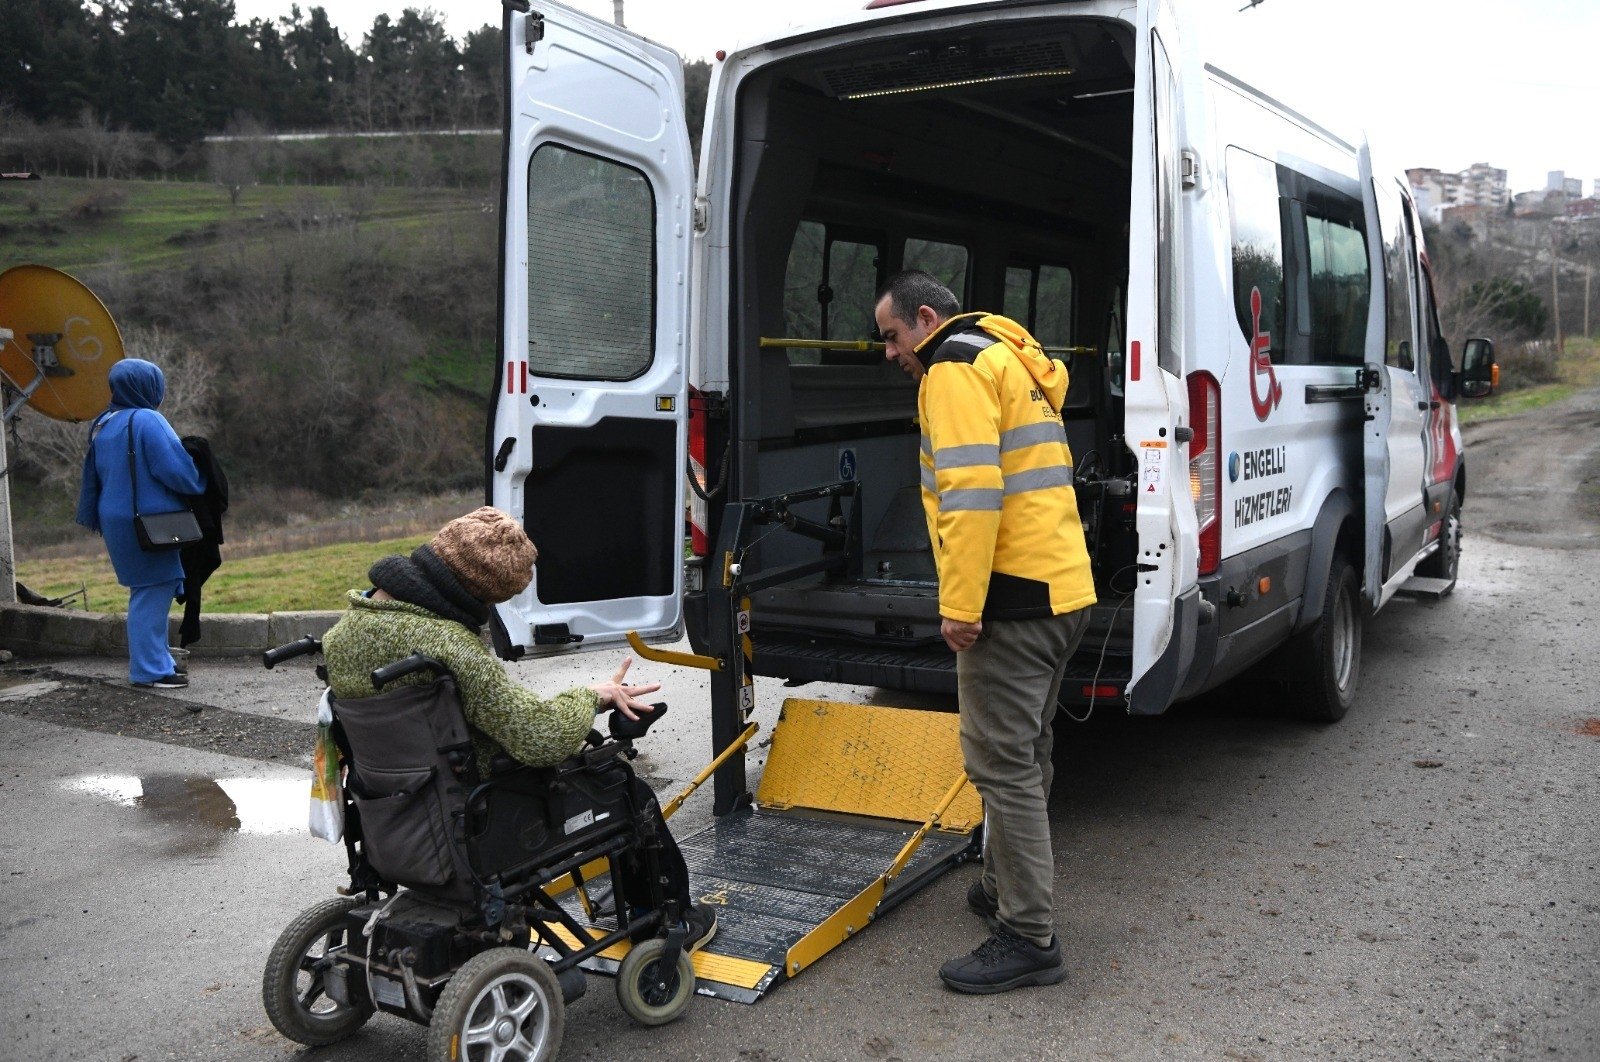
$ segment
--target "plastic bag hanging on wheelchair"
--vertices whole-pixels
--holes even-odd
[[[342,839],[344,828],[344,814],[339,752],[331,733],[333,717],[328,691],[324,691],[316,712],[317,735],[313,758],[313,772],[309,811],[309,828],[313,835],[335,843]]]

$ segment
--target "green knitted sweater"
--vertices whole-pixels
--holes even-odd
[[[520,762],[534,766],[550,766],[577,752],[591,727],[600,702],[597,694],[586,688],[573,688],[545,701],[514,681],[474,631],[416,605],[398,600],[374,600],[353,589],[348,593],[348,612],[324,635],[323,646],[330,686],[335,697],[349,699],[374,695],[369,674],[375,669],[420,651],[448,665],[456,679],[481,768],[486,773],[495,753],[503,750]],[[422,684],[433,680],[430,672],[424,672],[399,680],[399,684]]]

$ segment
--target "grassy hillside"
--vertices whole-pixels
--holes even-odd
[[[57,178],[36,182],[0,184],[0,269],[25,262],[48,265],[75,273],[112,263],[138,270],[186,265],[198,248],[299,232],[344,220],[403,232],[443,226],[464,215],[475,216],[494,208],[490,192],[434,188],[421,189],[291,185],[260,185],[243,188],[235,205],[222,187],[204,183]]]
[[[204,612],[241,613],[337,609],[343,608],[347,589],[367,587],[366,572],[374,561],[391,553],[406,553],[429,540],[431,533],[376,542],[343,544],[279,554],[225,561],[223,567],[208,580],[203,591]],[[45,561],[18,560],[18,577],[27,587],[49,598],[86,590],[86,608],[100,612],[125,612],[128,590],[119,586],[104,553],[91,557]]]

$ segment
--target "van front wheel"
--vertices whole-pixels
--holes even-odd
[[[1331,563],[1320,618],[1285,646],[1282,673],[1287,676],[1288,713],[1309,721],[1331,723],[1342,719],[1353,703],[1358,682],[1363,621],[1358,584],[1354,570],[1346,558],[1337,554]]]

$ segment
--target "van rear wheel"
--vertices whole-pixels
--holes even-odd
[[[1444,579],[1447,584],[1437,595],[1442,598],[1451,594],[1456,585],[1462,548],[1461,504],[1457,495],[1452,489],[1440,532],[1439,547],[1433,554],[1417,565],[1416,575],[1428,578]]]
[[[1332,723],[1342,719],[1353,703],[1358,682],[1363,621],[1357,579],[1350,562],[1341,555],[1334,556],[1330,568],[1320,617],[1312,626],[1295,637],[1284,647],[1281,673],[1286,676],[1288,699],[1287,710],[1292,716],[1314,722]]]

